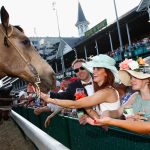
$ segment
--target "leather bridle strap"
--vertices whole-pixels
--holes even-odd
[[[10,38],[13,32],[13,26],[9,26],[11,27],[11,31],[7,36],[6,34],[0,27],[0,29],[3,34],[4,34],[5,38],[7,38],[7,39],[10,43],[17,51],[18,53],[25,62],[29,68],[30,70],[34,75],[35,79],[35,83],[39,84],[40,83],[40,79],[39,75],[37,71],[29,61],[28,63],[28,61],[23,55],[20,51],[13,43],[9,38]],[[36,49],[32,47],[33,51],[34,50]]]

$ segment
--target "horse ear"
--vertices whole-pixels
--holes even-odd
[[[2,24],[6,29],[9,25],[9,15],[5,8],[4,7],[3,5],[1,8],[1,20]]]

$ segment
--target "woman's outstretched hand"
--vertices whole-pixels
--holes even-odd
[[[49,103],[51,98],[49,98],[49,95],[42,92],[41,91],[40,97],[41,99],[48,103]]]
[[[137,113],[133,116],[125,118],[127,119],[125,120],[138,121],[142,121],[140,122],[147,121],[149,119],[145,117],[145,112],[139,112]]]
[[[95,119],[89,118],[87,118],[86,122],[87,120],[87,124],[88,122],[90,125],[97,126],[101,126],[108,125],[111,120],[111,118],[109,117],[104,117],[100,119],[94,118]]]

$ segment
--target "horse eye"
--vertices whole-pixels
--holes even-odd
[[[23,44],[27,46],[30,46],[31,44],[29,39],[24,39],[26,40],[22,41]]]

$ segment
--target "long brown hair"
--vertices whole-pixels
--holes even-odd
[[[99,90],[103,89],[108,86],[110,86],[114,87],[114,84],[115,78],[113,74],[109,69],[105,68],[104,68],[107,75],[102,85],[100,87],[98,84],[94,82],[94,90],[95,92]]]

